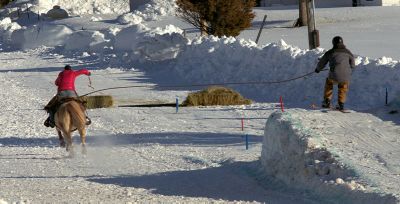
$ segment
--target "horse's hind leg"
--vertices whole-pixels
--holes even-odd
[[[83,128],[78,130],[81,138],[81,144],[82,150],[82,154],[86,154],[87,153],[86,146],[86,130],[87,129]]]
[[[63,137],[61,131],[57,130],[57,131],[59,138],[60,147],[65,147],[65,142]]]
[[[74,157],[74,154],[72,142],[72,136],[71,131],[63,131],[65,138],[64,138],[66,141],[66,151],[69,152],[69,157]]]

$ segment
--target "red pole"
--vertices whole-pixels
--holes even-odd
[[[244,129],[244,120],[245,119],[241,118],[241,126],[242,132]]]
[[[284,110],[283,99],[281,95],[280,97],[280,101],[281,111],[284,112]]]

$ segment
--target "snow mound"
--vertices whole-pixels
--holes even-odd
[[[16,48],[25,49],[29,49],[36,48],[42,46],[51,46],[64,45],[65,43],[65,39],[74,32],[66,26],[62,25],[42,24],[44,25],[37,25],[33,26],[23,29],[17,30],[11,34],[11,42]]]
[[[106,1],[90,0],[84,0],[86,1],[78,0],[54,0],[50,1],[46,0],[33,0],[33,6],[30,10],[37,11],[47,11],[53,8],[54,5],[57,5],[66,10],[71,14],[75,15],[90,14],[112,14],[114,13],[121,14],[129,12],[129,0],[110,0]]]
[[[0,36],[2,36],[2,40],[6,42],[9,41],[12,34],[15,30],[17,30],[21,29],[21,27],[18,23],[12,22],[11,18],[8,17],[1,20],[0,21]]]
[[[326,71],[319,74],[313,73],[319,57],[324,53],[324,49],[305,50],[286,44],[283,40],[278,44],[269,44],[262,46],[257,46],[254,42],[226,37],[219,38],[211,36],[209,37],[197,38],[189,42],[185,49],[181,52],[172,66],[175,72],[180,78],[192,83],[265,82],[258,85],[236,86],[232,87],[245,96],[259,101],[270,102],[276,102],[282,95],[289,106],[293,104],[307,106],[320,103],[322,99],[322,92],[324,81],[328,74]],[[374,60],[358,56],[356,70],[354,71],[348,95],[348,103],[347,107],[360,109],[376,107],[384,105],[385,93],[385,87],[392,93],[400,92],[400,87],[396,84],[400,79],[400,63],[386,58]],[[296,80],[290,80],[284,83],[267,83],[283,81],[309,74]]]
[[[289,186],[297,189],[301,189],[307,192],[312,191],[314,195],[324,199],[338,203],[396,203],[396,199],[393,195],[378,193],[361,178],[359,178],[356,169],[350,165],[343,163],[339,155],[326,146],[323,138],[316,134],[300,121],[292,116],[291,111],[283,113],[275,112],[269,117],[266,123],[262,149],[261,162],[266,174],[275,178]]]
[[[174,16],[175,14],[175,10],[177,6],[175,3],[175,0],[153,0],[149,2],[149,3],[142,6],[139,9],[132,12],[121,15],[118,19],[119,22],[123,24],[138,24],[142,22],[143,21],[153,21],[158,20],[162,17],[167,16]]]
[[[139,60],[161,61],[173,59],[177,58],[178,54],[184,50],[189,39],[184,38],[182,34],[183,32],[182,30],[172,25],[168,25],[163,29],[159,27],[147,33],[140,41],[134,49],[135,54],[138,55]]]
[[[106,40],[104,34],[103,34],[98,31],[89,31],[83,30],[85,31],[78,31],[71,34],[65,42],[65,50],[70,51],[81,51],[98,52],[102,51],[107,44],[109,40]]]
[[[399,94],[396,98],[391,101],[388,105],[393,108],[400,109],[400,96]]]

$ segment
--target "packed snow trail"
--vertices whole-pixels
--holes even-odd
[[[42,108],[56,91],[53,82],[63,65],[75,60],[58,55],[42,56],[43,50],[33,50],[29,52],[0,53],[1,102],[0,133],[0,198],[8,202],[53,203],[76,203],[83,202],[92,203],[167,202],[200,203],[209,202],[224,203],[228,202],[313,203],[313,199],[293,191],[289,191],[282,187],[278,188],[263,182],[259,174],[259,157],[261,150],[261,139],[264,123],[269,114],[275,110],[275,104],[256,104],[248,106],[193,108],[181,108],[177,114],[174,108],[115,108],[88,110],[94,124],[89,126],[87,139],[88,155],[84,158],[79,152],[79,139],[75,133],[76,158],[68,159],[65,149],[58,147],[58,141],[55,130],[42,126],[46,115]],[[143,73],[135,70],[122,71],[118,69],[95,70],[91,68],[94,87],[127,85],[131,84],[146,85]],[[165,91],[144,88],[104,93],[113,95],[117,101],[141,100],[173,100],[176,96],[183,97],[187,91]],[[91,90],[85,77],[79,77],[76,86],[79,92],[86,92]],[[245,151],[244,134],[250,134],[250,149]],[[241,118],[245,118],[245,131],[241,131],[240,124]],[[73,68],[84,66],[79,64]]]

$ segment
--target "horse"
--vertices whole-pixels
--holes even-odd
[[[62,103],[55,114],[54,118],[57,132],[59,137],[61,147],[66,147],[66,151],[70,153],[70,157],[74,157],[74,153],[72,143],[72,133],[77,129],[80,135],[82,150],[82,154],[87,154],[86,147],[86,120],[85,109],[81,103],[73,99],[69,99],[65,101],[67,102]],[[66,141],[65,143],[64,138]]]

